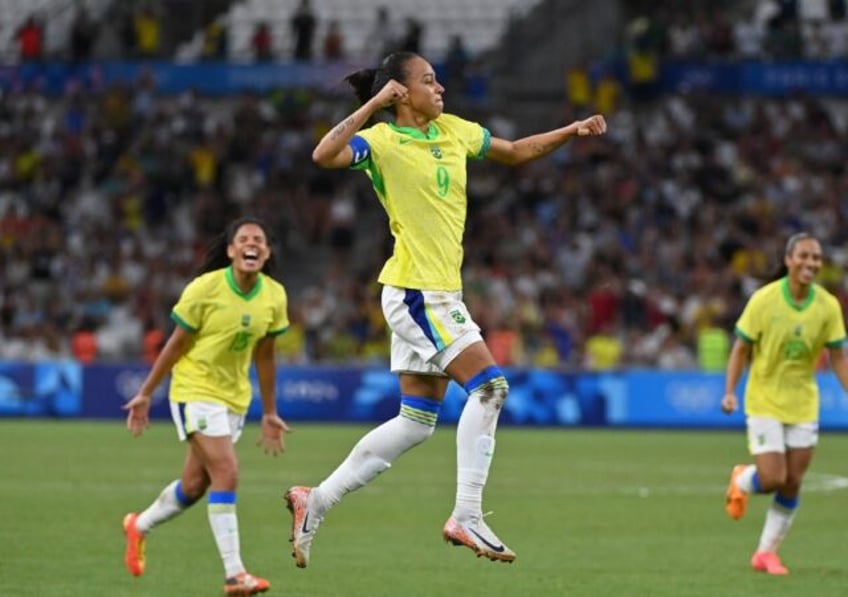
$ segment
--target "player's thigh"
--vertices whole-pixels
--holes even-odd
[[[746,422],[747,430],[748,448],[754,459],[761,482],[767,486],[784,483],[786,476],[786,448],[785,425],[778,420],[766,417],[747,417]]]
[[[819,438],[819,425],[816,421],[788,425],[786,431],[787,457],[787,484],[799,488],[803,478],[811,463]]]
[[[426,398],[437,401],[442,401],[445,395],[449,379],[441,375],[410,373],[399,373],[399,384],[402,395]]]
[[[392,332],[391,347],[391,371],[401,374],[445,375],[445,368],[469,346],[482,341],[479,326],[474,322],[462,300],[461,292],[425,291],[384,286],[381,299],[384,316]]]
[[[188,442],[190,447],[185,466],[184,473],[187,478],[193,478],[198,482],[198,477],[191,477],[198,469],[202,469],[212,484],[220,489],[235,489],[238,479],[238,463],[234,445],[240,436],[244,425],[244,415],[235,414],[222,404],[207,402],[172,403],[172,414],[179,436]]]
[[[486,344],[482,340],[468,346],[449,363],[446,370],[450,376],[463,386],[472,378],[485,369],[496,365],[493,357]]]

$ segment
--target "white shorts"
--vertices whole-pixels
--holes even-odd
[[[785,424],[775,419],[764,417],[750,417],[746,419],[749,452],[754,455],[777,452],[785,453],[787,449],[797,449],[812,448],[817,446],[819,426],[817,421],[794,424]]]
[[[191,402],[183,403],[171,401],[170,406],[172,417],[175,424],[180,441],[185,441],[189,435],[196,432],[211,437],[231,436],[233,444],[237,442],[242,432],[247,415],[239,415],[230,410],[224,405],[212,402]]]
[[[462,292],[428,291],[405,289],[386,285],[382,291],[382,307],[385,319],[392,331],[391,342],[391,371],[396,373],[405,372],[445,376],[444,369],[467,347],[482,340],[479,326],[474,322],[462,300]]]

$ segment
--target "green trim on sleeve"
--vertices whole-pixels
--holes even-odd
[[[285,327],[278,330],[270,331],[265,335],[268,337],[276,337],[280,336],[284,334],[289,330],[289,326]]]
[[[187,323],[174,312],[171,312],[170,317],[179,327],[192,334],[197,333],[198,329],[191,326]]]
[[[846,338],[843,338],[832,342],[826,343],[826,347],[831,349],[835,348],[839,348],[845,346],[846,344]]]
[[[756,341],[755,340],[746,335],[740,328],[736,327],[734,331],[735,336],[748,343],[752,344]]]
[[[476,160],[480,160],[485,158],[488,152],[491,145],[491,134],[489,130],[484,127],[481,127],[483,131],[483,141],[480,149],[476,155],[472,159]]]

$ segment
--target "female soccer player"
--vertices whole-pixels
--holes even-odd
[[[462,241],[466,215],[466,161],[485,157],[512,166],[549,154],[574,136],[599,135],[606,131],[605,119],[599,115],[514,142],[494,137],[480,125],[443,112],[443,91],[430,64],[415,53],[397,52],[386,57],[378,68],[359,71],[346,78],[363,104],[323,137],[313,151],[313,160],[322,167],[363,169],[388,215],[395,250],[380,274],[383,313],[392,331],[391,369],[400,376],[400,414],[365,434],[342,464],[317,487],[290,487],[285,498],[292,513],[292,545],[297,567],[307,567],[313,538],[323,517],[345,494],[361,487],[385,470],[404,452],[426,440],[433,433],[449,379],[461,384],[469,395],[457,427],[457,485],[455,506],[443,529],[444,540],[469,547],[479,556],[511,563],[516,556],[483,521],[481,502],[495,447],[494,436],[499,414],[508,393],[507,381],[492,357],[462,299],[461,266],[463,254]],[[387,108],[393,112],[394,121],[363,128],[376,113]]]
[[[775,575],[784,575],[789,572],[776,553],[788,531],[797,510],[802,479],[810,464],[818,438],[819,396],[814,374],[822,349],[828,347],[831,365],[842,386],[848,390],[848,362],[842,349],[846,334],[841,307],[835,297],[813,281],[821,266],[822,252],[819,240],[806,233],[798,233],[787,241],[784,259],[787,275],[762,287],[752,295],[736,325],[736,339],[728,361],[724,396],[720,407],[728,414],[738,410],[738,401],[734,391],[746,366],[750,361],[750,370],[745,392],[745,409],[749,450],[754,458],[754,465],[738,465],[733,468],[726,496],[726,513],[736,521],[745,514],[749,493],[774,493],[756,551],[751,560],[753,569]]]
[[[251,360],[255,363],[263,409],[259,446],[274,456],[285,449],[283,434],[289,430],[276,409],[274,339],[288,328],[287,297],[284,287],[269,276],[274,264],[266,226],[254,217],[236,219],[210,248],[199,276],[187,285],[172,312],[175,329],[135,397],[123,407],[128,411],[127,428],[136,437],[148,426],[151,396],[164,377],[173,369],[169,397],[172,415],[180,441],[187,441],[187,452],[181,478],[170,483],[150,506],[140,514],[128,513],[122,522],[126,536],[125,564],[131,575],[140,576],[145,570],[145,536],[156,526],[182,513],[208,491],[208,518],[225,570],[225,593],[233,595],[250,595],[268,590],[268,581],[247,573],[241,559],[236,504],[238,464],[234,445],[241,435],[252,393],[249,372]]]

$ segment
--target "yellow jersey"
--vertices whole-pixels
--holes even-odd
[[[431,122],[426,134],[415,128],[401,127],[388,123],[380,123],[357,133],[351,141],[354,157],[351,168],[364,170],[371,180],[376,193],[388,216],[391,234],[394,238],[394,253],[385,264],[378,278],[379,283],[410,289],[452,291],[461,290],[462,245],[467,209],[467,159],[482,159],[487,153],[491,138],[489,131],[480,125],[449,114],[443,114]]]
[[[277,281],[260,273],[254,286],[248,293],[242,292],[235,281],[232,268],[228,267],[200,275],[187,285],[170,315],[174,322],[194,336],[194,343],[188,351],[174,366],[170,386],[170,400],[177,402],[206,401],[219,402],[240,415],[248,410],[252,395],[249,371],[255,345],[263,337],[280,335],[288,329],[287,296],[284,287]]]
[[[788,278],[784,277],[757,290],[750,298],[737,323],[735,332],[738,337],[753,345],[749,374],[745,392],[745,415],[774,418],[788,424],[817,421],[819,416],[819,397],[815,374],[816,364],[824,347],[832,348],[839,347],[844,341],[846,334],[841,306],[835,296],[817,284],[811,285],[809,294],[803,304],[796,304],[790,295]]]

